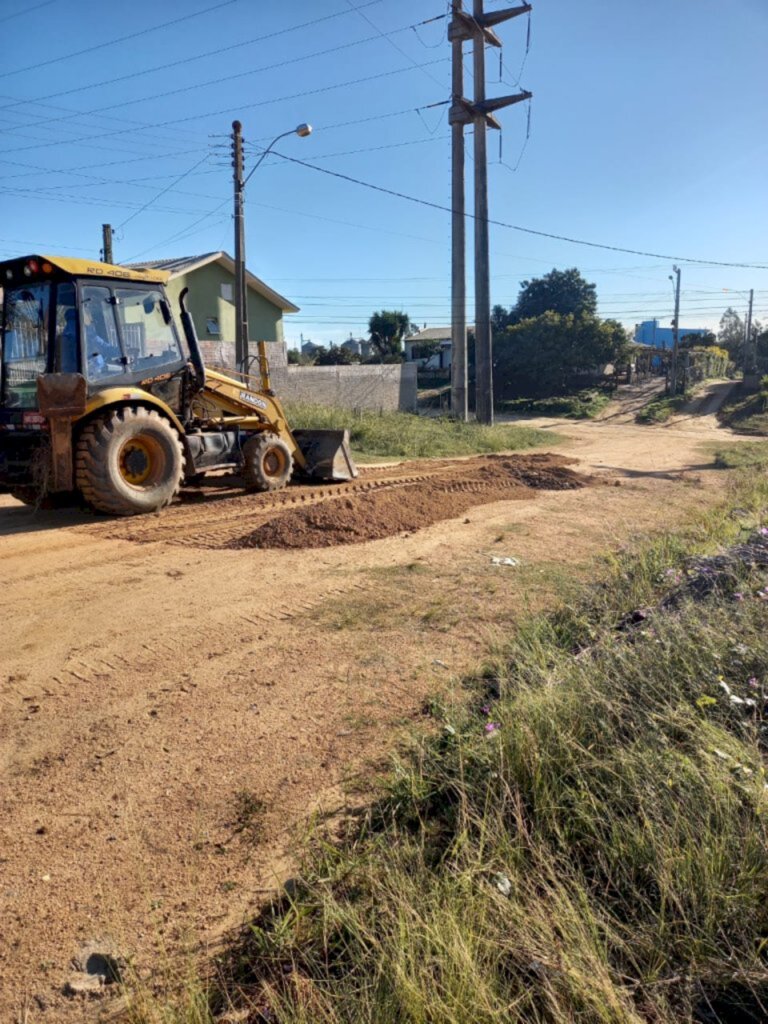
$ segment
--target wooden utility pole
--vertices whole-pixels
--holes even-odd
[[[237,368],[243,373],[247,372],[248,352],[248,318],[245,261],[244,198],[244,173],[242,124],[236,119],[232,124],[232,157],[234,190],[235,260],[235,355]]]
[[[468,361],[467,357],[465,240],[466,236],[465,209],[465,154],[464,131],[465,121],[451,119],[452,150],[452,268],[451,291],[451,416],[465,422],[468,418]],[[463,36],[457,33],[451,41],[452,51],[452,87],[451,112],[459,109],[463,99]],[[462,0],[451,0],[454,19],[462,12]]]
[[[113,231],[110,224],[102,224],[102,239],[103,237],[102,254],[102,261],[108,264],[113,264]]]
[[[673,266],[674,274],[676,278],[675,291],[675,311],[673,325],[673,350],[670,393],[674,396],[677,392],[678,361],[679,359],[679,323],[681,272],[679,267]],[[671,274],[669,279],[673,280]]]
[[[448,121],[454,126],[472,123],[474,127],[475,196],[474,201],[475,236],[475,349],[476,371],[476,418],[487,425],[493,422],[493,388],[492,343],[490,320],[490,287],[488,219],[487,150],[486,127],[501,128],[493,112],[531,98],[532,94],[527,91],[488,100],[485,93],[485,44],[501,47],[501,41],[492,29],[494,25],[532,11],[531,3],[484,13],[482,0],[473,0],[472,16],[461,11],[460,5],[453,4],[453,15],[449,28],[449,40],[453,43],[471,39],[473,43],[473,55],[475,94],[473,103],[454,95]],[[453,282],[457,280],[458,272],[454,264]]]

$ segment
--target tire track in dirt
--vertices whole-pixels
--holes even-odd
[[[360,479],[348,483],[305,487],[298,485],[274,494],[216,494],[214,487],[205,488],[160,515],[100,524],[98,530],[106,539],[119,539],[142,543],[156,542],[210,549],[238,549],[248,547],[317,547],[379,539],[463,514],[469,507],[493,501],[532,497],[536,489],[574,489],[585,482],[567,467],[571,460],[550,455],[508,456],[491,455],[429,464],[406,463],[396,467],[379,467],[364,471]]]

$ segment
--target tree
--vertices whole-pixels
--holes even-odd
[[[504,330],[511,322],[511,311],[500,305],[494,305],[491,314],[491,328],[494,335]]]
[[[313,364],[313,359],[310,357],[304,354],[298,349],[288,349],[287,356],[287,361],[289,365],[296,365],[307,366]]]
[[[732,307],[728,307],[721,318],[717,337],[719,345],[728,351],[731,359],[738,365],[742,363],[745,327],[744,322],[739,315]]]
[[[630,341],[622,325],[615,320],[603,320],[591,315],[573,316],[549,311],[537,317],[528,319],[507,328],[503,335],[496,340],[496,381],[500,397],[530,396],[535,397],[561,394],[593,382],[605,364],[626,361]]]
[[[411,324],[408,314],[401,311],[393,311],[383,310],[372,314],[369,320],[368,331],[373,345],[381,361],[399,361],[402,356],[402,341],[411,331]]]
[[[553,312],[563,316],[595,316],[597,309],[596,286],[586,281],[577,268],[572,268],[562,271],[554,269],[543,277],[523,281],[515,306],[510,311],[511,323],[516,323]]]
[[[315,364],[319,366],[342,365],[349,365],[355,360],[352,353],[348,349],[332,344],[328,350],[323,349],[316,357]]]
[[[707,331],[703,334],[685,334],[680,337],[679,344],[681,348],[710,347],[717,346],[718,342],[714,332]]]

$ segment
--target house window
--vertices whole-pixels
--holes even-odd
[[[214,317],[209,317],[206,321],[206,329],[208,334],[213,335],[220,335],[220,329],[219,322],[218,318]]]
[[[233,299],[233,284],[222,283],[220,286],[220,290],[221,298],[232,303]]]

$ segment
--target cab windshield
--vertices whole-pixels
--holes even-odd
[[[48,354],[48,330],[51,286],[49,281],[5,290],[4,310],[1,347],[2,361],[2,405],[15,408],[32,409],[37,407],[36,381],[38,376],[46,371]]]

